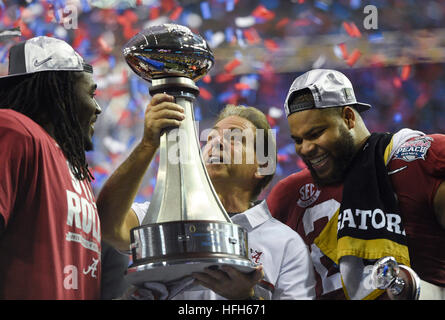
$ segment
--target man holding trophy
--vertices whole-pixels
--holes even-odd
[[[169,24],[146,29],[131,39],[124,49],[124,55],[130,67],[141,77],[151,82],[150,92],[153,97],[145,113],[144,132],[141,142],[107,181],[100,192],[97,203],[101,218],[107,222],[102,226],[103,238],[120,250],[132,250],[133,264],[127,271],[126,280],[140,288],[135,294],[139,297],[150,288],[150,298],[170,299],[175,298],[170,285],[182,279],[195,281],[192,289],[175,297],[180,299],[310,299],[314,297],[314,285],[313,268],[306,246],[297,233],[271,217],[263,201],[255,207],[252,203],[271,179],[275,170],[276,153],[274,140],[270,135],[270,128],[264,115],[257,109],[231,106],[225,109],[217,120],[203,153],[204,163],[193,122],[193,100],[200,90],[193,83],[203,76],[213,64],[213,56],[205,41],[185,27]],[[132,204],[148,167],[159,147],[160,161],[156,186],[150,203]],[[268,148],[268,161],[259,163],[258,152]],[[264,145],[258,142],[262,132]],[[211,289],[198,288],[196,283]],[[241,133],[241,140],[235,137]]]
[[[201,284],[214,290],[195,290],[179,294],[176,298],[185,299],[218,299],[222,297],[232,299],[247,299],[255,294],[258,298],[271,299],[310,299],[314,297],[314,286],[313,269],[307,249],[299,236],[284,225],[271,217],[265,209],[263,202],[253,205],[255,199],[273,175],[263,176],[258,174],[258,163],[249,164],[243,163],[236,164],[224,163],[216,151],[223,150],[234,153],[242,153],[245,160],[247,152],[256,152],[246,148],[246,142],[234,149],[234,142],[224,140],[223,133],[235,129],[257,131],[270,129],[263,113],[257,109],[238,106],[227,106],[221,113],[203,149],[203,156],[209,176],[214,184],[215,190],[233,221],[247,228],[250,253],[264,267],[249,274],[245,274],[230,266],[224,266],[219,270],[206,269],[204,273],[195,273],[194,277]],[[123,226],[112,232],[103,226],[103,236],[120,250],[127,250],[130,242],[129,235],[131,229],[140,225],[143,219],[149,203],[135,203],[131,205],[144,174],[156,149],[162,127],[180,123],[184,117],[180,106],[174,103],[171,96],[161,94],[155,95],[147,108],[143,142],[153,141],[154,145],[149,144],[144,147],[138,145],[129,157],[115,172],[105,184],[98,198],[99,213],[113,215],[114,222],[124,218]],[[123,202],[127,203],[127,207],[121,213],[116,210]],[[102,206],[106,199],[107,207],[115,209],[106,212]],[[275,157],[275,150],[269,150],[269,157]],[[256,125],[246,118],[254,119]],[[121,191],[115,189],[121,187],[126,189]],[[264,279],[261,278],[264,270]]]

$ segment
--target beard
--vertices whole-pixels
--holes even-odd
[[[350,132],[346,128],[340,127],[340,138],[333,146],[332,150],[337,150],[337,156],[330,155],[332,159],[333,163],[333,168],[332,173],[325,177],[321,178],[313,168],[309,161],[302,159],[307,166],[310,172],[315,184],[320,187],[332,185],[343,182],[344,179],[350,165],[351,164],[356,152],[353,138]]]

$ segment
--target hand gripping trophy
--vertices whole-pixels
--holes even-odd
[[[172,24],[148,27],[136,35],[124,46],[123,53],[128,64],[136,74],[151,83],[149,91],[152,96],[157,93],[166,93],[175,97],[175,101],[185,109],[185,119],[178,128],[167,130],[162,133],[160,144],[160,161],[155,188],[148,211],[141,226],[131,230],[131,247],[133,262],[127,272],[127,281],[136,285],[149,281],[168,283],[185,277],[193,272],[198,272],[207,267],[217,267],[221,265],[228,264],[246,272],[253,270],[255,265],[248,259],[247,234],[244,228],[232,223],[213,188],[202,159],[198,136],[194,123],[193,101],[200,92],[195,83],[207,73],[214,63],[213,53],[204,39],[183,26]]]

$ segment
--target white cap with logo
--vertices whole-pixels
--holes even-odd
[[[353,106],[360,112],[370,109],[371,105],[357,102],[351,82],[344,74],[336,70],[322,69],[315,69],[309,71],[298,77],[293,81],[286,98],[284,105],[285,112],[287,117],[293,113],[305,110],[317,108],[325,108],[345,106],[349,105]],[[293,103],[294,98],[297,93],[304,89],[309,89],[314,99],[314,103],[305,102],[299,103]]]
[[[9,51],[9,66],[8,75],[0,77],[1,82],[12,78],[31,74],[44,71],[83,71],[91,73],[93,72],[92,66],[85,63],[83,59],[69,44],[62,40],[45,36],[39,36],[27,40],[17,44],[13,45]]]

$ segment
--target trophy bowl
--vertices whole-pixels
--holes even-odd
[[[171,76],[187,77],[196,82],[206,74],[214,64],[214,56],[206,41],[200,36],[191,32],[188,28],[180,25],[170,24],[158,25],[143,30],[131,39],[125,46],[123,50],[123,54],[130,68],[139,76],[148,81],[155,79]]]

